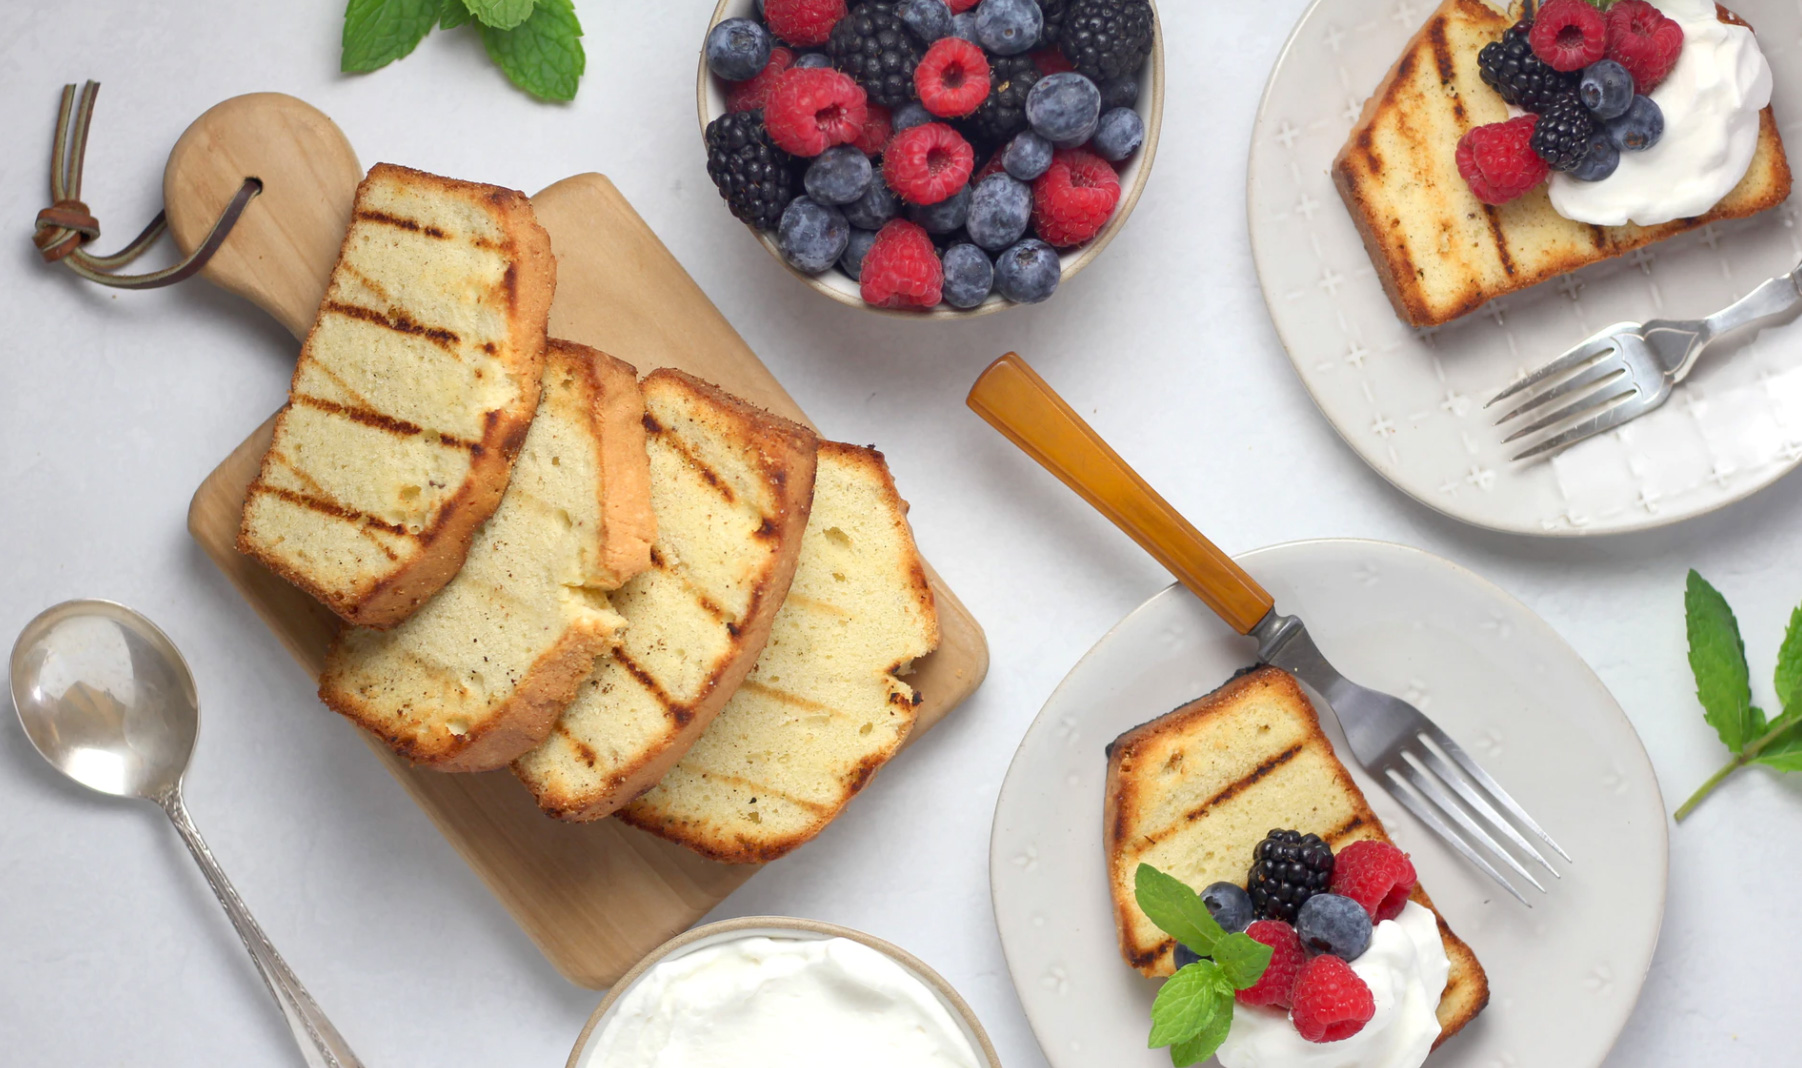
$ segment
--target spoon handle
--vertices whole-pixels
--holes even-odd
[[[188,813],[178,788],[161,797],[161,804],[208,881],[286,1018],[308,1068],[363,1068],[361,1064],[267,938],[213,856]]]

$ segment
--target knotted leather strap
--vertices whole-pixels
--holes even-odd
[[[47,263],[61,263],[88,280],[117,288],[146,289],[174,284],[198,273],[223,243],[250,200],[262,189],[260,180],[247,177],[205,239],[192,253],[167,268],[134,276],[115,273],[144,254],[167,231],[166,214],[160,211],[150,224],[121,251],[103,256],[89,252],[85,246],[99,236],[100,226],[80,197],[86,143],[99,83],[89,80],[78,90],[73,84],[63,87],[51,164],[51,206],[37,213],[33,242]]]

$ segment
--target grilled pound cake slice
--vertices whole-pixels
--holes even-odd
[[[609,606],[606,592],[648,565],[653,527],[642,400],[633,368],[600,352],[567,342],[552,341],[545,369],[542,398],[501,505],[476,536],[462,571],[419,611],[393,629],[345,628],[330,651],[318,692],[327,705],[379,736],[404,758],[448,772],[500,768],[542,741],[557,717],[612,645],[625,621]]]
[[[686,846],[711,859],[731,863],[759,863],[777,859],[815,837],[897,752],[914,724],[918,695],[899,677],[939,643],[937,611],[901,500],[882,455],[873,449],[824,441],[819,447],[814,496],[797,569],[759,661],[717,718],[659,784],[617,813],[624,822]]]
[[[567,820],[604,818],[662,779],[714,719],[758,659],[794,575],[814,491],[817,441],[812,432],[676,370],[662,369],[643,379],[653,502],[658,527],[649,569],[619,590],[611,600],[629,623],[620,644],[585,683],[543,744],[515,762],[514,769],[546,813]]]
[[[1127,962],[1149,977],[1173,974],[1174,943],[1137,908],[1133,878],[1140,863],[1148,863],[1197,889],[1222,880],[1244,885],[1256,844],[1274,827],[1318,834],[1336,851],[1360,839],[1390,840],[1320,728],[1314,709],[1294,678],[1269,666],[1241,675],[1211,694],[1120,736],[1108,748],[1105,840],[1120,945]],[[1488,980],[1474,954],[1439,917],[1438,927],[1450,962],[1449,977],[1438,1010],[1442,1043],[1476,1016],[1488,1002]],[[1412,899],[1433,909],[1425,891],[1417,884]]]
[[[377,164],[359,186],[350,225],[317,318],[303,345],[289,395],[259,474],[248,490],[237,545],[352,623],[387,628],[408,617],[458,572],[475,532],[497,507],[537,405],[555,268],[548,237],[520,192]]]
[[[1400,318],[1417,327],[1438,325],[1467,314],[1492,299],[1714,222],[1748,216],[1779,205],[1791,192],[1791,173],[1771,108],[1762,111],[1759,143],[1746,176],[1706,215],[1655,226],[1596,226],[1567,219],[1554,211],[1545,185],[1504,206],[1485,205],[1473,195],[1456,167],[1455,148],[1468,129],[1509,119],[1508,105],[1479,76],[1478,53],[1516,21],[1502,7],[1479,0],[1443,0],[1369,99],[1332,167],[1333,180],[1357,226],[1378,275]],[[1744,23],[1722,8],[1722,21]]]

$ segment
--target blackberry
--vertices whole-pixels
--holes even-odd
[[[1059,44],[1064,24],[1071,4],[1070,0],[1039,0],[1043,24],[1039,45],[1040,49],[1054,47]]]
[[[1248,890],[1257,918],[1281,920],[1293,924],[1302,905],[1310,898],[1328,890],[1334,865],[1332,850],[1315,834],[1302,835],[1297,830],[1273,830],[1257,845],[1248,878]]]
[[[760,230],[775,229],[789,203],[798,194],[795,159],[771,144],[759,110],[725,114],[709,124],[704,135],[708,158],[707,171],[734,216]]]
[[[1557,99],[1575,90],[1582,71],[1560,72],[1546,64],[1535,55],[1528,40],[1533,21],[1524,19],[1506,31],[1500,40],[1487,45],[1478,53],[1481,79],[1497,92],[1505,102],[1540,115]]]
[[[1588,154],[1590,141],[1596,132],[1595,119],[1574,91],[1556,99],[1540,114],[1530,141],[1531,148],[1554,170],[1570,171],[1581,165]]]
[[[1135,74],[1141,69],[1152,48],[1154,32],[1154,15],[1149,0],[1070,0],[1057,38],[1060,48],[1078,71],[1099,83]]]
[[[1027,128],[1025,105],[1029,92],[1042,76],[1029,56],[990,57],[991,86],[989,95],[961,125],[971,142],[987,147],[999,145]]]
[[[853,77],[865,90],[871,102],[893,108],[915,99],[914,74],[923,57],[924,47],[916,36],[910,32],[894,4],[883,0],[868,0],[850,11],[834,26],[826,49],[836,67]]]

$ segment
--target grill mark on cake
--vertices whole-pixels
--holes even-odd
[[[1297,743],[1275,756],[1266,759],[1250,771],[1222,789],[1206,802],[1184,814],[1184,822],[1191,823],[1255,784],[1275,770],[1289,762],[1305,748],[1305,743]]]
[[[645,426],[656,442],[676,453],[684,463],[693,469],[705,483],[716,490],[728,504],[737,504],[737,498],[732,490],[709,465],[697,456],[679,436],[670,432],[647,414],[645,418]]]
[[[354,389],[325,363],[319,360],[310,360],[307,365],[330,380],[349,400],[352,405],[360,409],[369,410],[373,407],[369,401]]]
[[[253,495],[262,494],[274,496],[291,504],[361,526],[371,527],[402,538],[415,538],[413,534],[403,527],[378,518],[369,514],[333,501],[312,496],[288,489],[257,483],[250,486],[249,493]]]
[[[778,789],[770,784],[721,771],[707,770],[698,773],[703,777],[728,783],[754,792],[759,797],[774,797],[822,816],[829,816],[836,811],[834,806],[805,799]]]
[[[723,625],[736,638],[739,633],[738,625],[731,615],[708,595],[683,569],[669,564],[655,545],[650,548],[650,561],[652,568],[679,583],[701,608]]]
[[[578,738],[570,728],[560,720],[554,725],[554,731],[568,743],[587,767],[594,768],[598,759],[598,755],[594,749]]]
[[[345,274],[353,277],[383,304],[392,304],[393,302],[385,287],[347,261],[341,262],[339,269]],[[333,291],[338,288],[334,278]]]
[[[268,455],[270,461],[279,464],[298,480],[304,484],[308,491],[322,498],[327,498],[331,496],[318,481],[297,465],[272,445]]]
[[[432,342],[454,355],[461,340],[457,334],[445,328],[428,326],[420,323],[398,308],[390,307],[386,312],[334,300],[328,300],[321,309]]]
[[[441,240],[447,239],[448,235],[438,227],[409,218],[370,208],[361,208],[356,211],[354,216],[357,220],[390,226],[428,237]]]
[[[1606,230],[1601,226],[1592,224],[1590,228],[1593,246],[1598,250],[1606,248],[1608,241],[1608,236]]]
[[[1426,30],[1426,35],[1431,48],[1442,85],[1451,85],[1454,80],[1453,56],[1446,35],[1446,20],[1440,16],[1431,21]]]
[[[1516,274],[1514,262],[1509,254],[1498,211],[1493,205],[1483,204],[1483,211],[1494,240],[1496,254],[1505,273],[1511,277]]]
[[[1354,815],[1342,825],[1322,835],[1323,839],[1337,851],[1337,843],[1366,825],[1366,821],[1362,815]]]
[[[777,702],[807,711],[837,718],[844,718],[845,713],[831,707],[779,688],[759,683],[753,680],[747,680],[740,685],[741,690],[766,697]]]
[[[356,407],[305,394],[296,394],[293,403],[348,419],[359,424],[382,430],[398,437],[425,437],[429,432],[416,424],[365,408]],[[435,437],[444,445],[473,453],[481,452],[481,444],[438,432]]]
[[[631,658],[624,648],[616,648],[612,655],[612,661],[630,675],[656,699],[679,725],[685,726],[692,720],[694,713],[692,708],[675,700],[663,687],[659,681]]]

